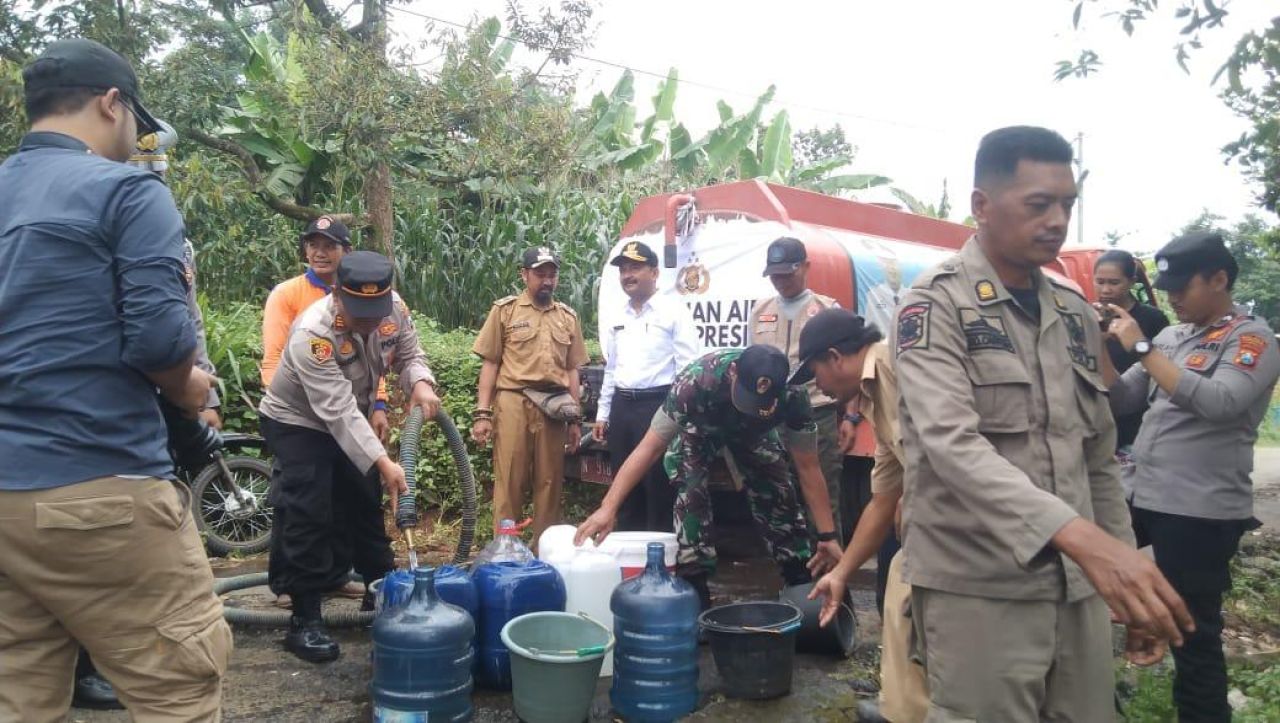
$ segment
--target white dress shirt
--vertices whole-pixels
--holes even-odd
[[[701,354],[701,346],[692,317],[683,303],[654,294],[637,313],[628,298],[616,322],[605,329],[601,344],[606,363],[596,421],[608,421],[615,389],[642,389],[670,385],[677,373]]]

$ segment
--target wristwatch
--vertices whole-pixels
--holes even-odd
[[[831,531],[827,532],[818,533],[816,536],[817,541],[821,542],[832,541],[837,540],[838,537],[836,531]]]
[[[1142,357],[1150,353],[1153,349],[1152,342],[1148,339],[1144,338],[1137,341],[1134,345],[1132,351],[1140,357]]]

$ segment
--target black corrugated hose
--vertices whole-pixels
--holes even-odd
[[[463,438],[450,416],[442,407],[433,418],[444,434],[460,478],[462,490],[462,529],[452,564],[463,565],[469,558],[474,537],[476,517],[476,487],[474,474]],[[400,440],[400,461],[406,475],[406,483],[410,490],[416,489],[416,468],[423,418],[421,408],[414,405],[405,423]],[[224,616],[230,623],[243,625],[277,627],[287,626],[291,613],[284,610],[253,610],[224,606]],[[377,613],[345,609],[341,610],[325,610],[323,614],[326,624],[332,627],[356,627],[370,624]],[[267,584],[267,573],[254,573],[215,580],[214,591],[217,595]],[[411,494],[399,500],[398,525],[411,514],[416,519],[416,503]],[[411,508],[406,511],[406,500]]]

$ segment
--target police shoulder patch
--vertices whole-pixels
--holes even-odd
[[[899,310],[897,325],[897,354],[912,349],[923,349],[928,347],[929,325],[929,317],[932,307],[932,302],[925,301],[908,304]]]
[[[1267,343],[1263,336],[1251,333],[1240,334],[1238,341],[1238,349],[1233,362],[1237,367],[1249,369],[1254,368],[1266,349]]]
[[[334,352],[333,344],[327,339],[321,338],[313,338],[309,340],[310,356],[318,363],[324,363],[329,361],[333,358]]]

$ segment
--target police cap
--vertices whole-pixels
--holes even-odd
[[[807,258],[806,248],[800,240],[790,237],[781,237],[772,242],[767,249],[767,265],[762,275],[767,276],[778,274],[789,274],[795,272]]]
[[[1180,236],[1171,241],[1158,251],[1155,257],[1158,275],[1154,283],[1155,288],[1166,291],[1178,291],[1184,288],[1196,274],[1211,274],[1219,270],[1227,270],[1229,278],[1234,279],[1238,270],[1237,262],[1226,247],[1221,234],[1214,232],[1197,231]]]
[[[392,282],[394,271],[392,263],[383,255],[369,251],[355,251],[342,257],[337,271],[338,285],[336,290],[340,297],[347,316],[359,319],[380,319],[391,315],[393,307]]]

